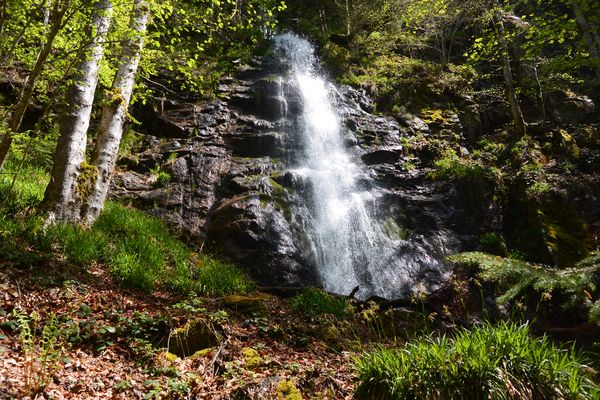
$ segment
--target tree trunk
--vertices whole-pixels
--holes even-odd
[[[30,75],[29,75],[21,92],[17,103],[8,124],[8,130],[2,137],[0,141],[0,170],[12,145],[13,135],[18,132],[20,126],[25,113],[28,107],[38,79],[43,69],[44,64],[52,48],[53,42],[61,27],[62,18],[66,10],[62,10],[55,6],[51,15],[52,25],[46,41],[38,54],[35,65]]]
[[[6,19],[7,5],[7,1],[9,0],[2,0],[2,3],[0,7],[0,37],[1,37],[4,31],[4,24]]]
[[[572,6],[575,16],[576,23],[581,31],[585,47],[594,63],[594,70],[598,81],[600,82],[600,44],[599,40],[596,36],[598,35],[590,26],[581,7],[577,1],[572,2]]]
[[[51,180],[45,191],[44,205],[48,213],[48,223],[72,221],[79,221],[80,207],[77,183],[81,168],[85,160],[85,155],[87,136],[99,71],[99,64],[103,56],[107,32],[111,23],[112,5],[111,0],[100,0],[97,4],[90,23],[87,28],[88,32],[89,44],[83,48],[80,57],[82,61],[72,86],[67,95],[67,109],[60,124],[60,134],[54,155]]]
[[[82,207],[81,218],[84,223],[91,224],[95,221],[103,207],[107,195],[115,164],[127,114],[127,110],[132,94],[135,76],[137,70],[144,41],[144,36],[149,18],[149,9],[145,0],[135,0],[130,25],[133,36],[124,46],[118,69],[116,73],[107,105],[103,107],[98,135],[92,158],[92,165],[97,169],[96,174],[90,182],[91,190]]]
[[[525,123],[521,108],[517,97],[512,73],[508,43],[506,37],[506,33],[501,13],[497,12],[495,16],[498,35],[502,53],[503,73],[505,88],[505,94],[510,106],[516,138],[520,138],[525,135],[526,131]]]
[[[346,23],[346,33],[348,38],[350,37],[351,33],[351,18],[350,5],[349,0],[345,0]]]

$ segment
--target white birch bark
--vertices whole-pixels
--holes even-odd
[[[149,11],[148,4],[143,0],[135,0],[130,23],[131,38],[124,46],[123,51],[107,103],[103,108],[98,134],[92,157],[92,165],[97,168],[97,175],[91,191],[82,206],[81,213],[82,223],[91,224],[95,221],[103,207],[107,196],[110,184],[127,115],[127,111],[133,90],[134,82],[144,42],[144,37],[149,18]]]
[[[81,193],[78,193],[77,182],[82,164],[85,160],[86,142],[96,87],[98,82],[99,66],[103,56],[107,33],[110,26],[113,7],[111,0],[99,0],[97,4],[90,23],[87,28],[88,32],[89,44],[83,50],[81,56],[82,60],[73,84],[68,93],[66,111],[60,124],[60,135],[55,151],[51,180],[46,189],[44,203],[48,213],[47,223],[78,221],[80,211],[79,206]]]

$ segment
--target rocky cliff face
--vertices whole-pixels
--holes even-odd
[[[135,206],[161,217],[188,236],[199,247],[215,252],[246,269],[260,284],[268,286],[299,286],[319,284],[309,241],[303,230],[310,215],[306,204],[309,187],[290,170],[299,143],[287,134],[286,120],[280,118],[283,104],[274,87],[281,68],[267,57],[242,68],[237,76],[222,81],[217,99],[206,102],[190,103],[173,98],[157,99],[154,105],[138,107],[135,114],[142,123],[143,137],[134,147],[131,155],[122,158],[113,182],[112,197],[132,202]],[[459,132],[466,136],[479,134],[481,122],[473,104],[467,104],[463,113],[427,123],[421,119],[408,115],[395,119],[374,115],[372,102],[363,91],[344,86],[339,89],[338,105],[343,111],[346,145],[365,164],[365,182],[377,195],[372,207],[388,235],[399,240],[398,259],[411,274],[410,285],[397,293],[398,297],[408,296],[416,290],[433,291],[449,278],[449,268],[443,261],[445,255],[461,251],[476,249],[481,235],[488,232],[501,232],[504,228],[505,205],[494,193],[495,183],[484,180],[460,184],[450,181],[434,181],[428,178],[429,168],[419,168],[423,161],[433,157],[427,145],[407,150],[408,137]],[[300,105],[292,102],[285,105],[292,111]]]

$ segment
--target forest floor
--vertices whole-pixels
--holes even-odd
[[[0,259],[0,398],[77,399],[185,398],[218,399],[350,398],[357,379],[353,370],[353,358],[360,350],[360,333],[352,331],[356,339],[339,346],[334,343],[343,322],[323,316],[308,317],[291,312],[287,300],[265,294],[224,298],[186,298],[163,292],[145,294],[121,288],[101,266],[94,266],[87,272],[73,271],[58,261],[46,260],[45,268],[16,266]],[[165,351],[171,340],[182,332],[181,326],[189,328],[191,321],[201,321],[210,328],[207,348],[186,357],[178,357]]]

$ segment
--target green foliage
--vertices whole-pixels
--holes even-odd
[[[435,167],[436,169],[429,174],[429,178],[436,180],[462,180],[462,181],[484,177],[487,172],[486,168],[481,164],[469,158],[461,158],[452,150],[447,150],[443,156],[435,162]]]
[[[339,298],[317,289],[307,289],[302,293],[290,299],[290,307],[294,312],[314,316],[325,314],[330,314],[336,317],[341,318],[348,317],[352,312],[352,307],[345,299]]]
[[[558,270],[542,265],[528,263],[520,260],[499,257],[477,252],[464,253],[448,257],[449,261],[478,269],[480,277],[484,280],[497,283],[503,293],[498,299],[499,302],[504,303],[520,299],[530,288],[538,293],[541,298],[548,298],[554,292],[559,292],[566,296],[569,302],[573,304],[581,304],[587,301],[591,293],[596,292],[595,278],[600,272],[600,258],[597,253],[579,262],[571,268]]]
[[[8,221],[13,216],[18,213],[27,213],[39,205],[43,199],[45,188],[49,180],[49,175],[43,168],[20,162],[16,157],[9,157],[6,161],[0,173],[0,217]]]
[[[200,260],[198,268],[196,271],[197,276],[196,278],[199,285],[199,292],[208,295],[214,295],[221,296],[233,294],[242,294],[252,292],[255,288],[255,284],[251,281],[237,268],[229,264],[224,263],[213,258],[204,255],[200,255]]]
[[[141,73],[144,77],[163,75],[174,90],[198,94],[210,94],[223,74],[231,73],[235,68],[236,62],[249,59],[264,36],[264,32],[270,32],[277,27],[277,14],[285,9],[285,2],[278,0],[246,0],[243,5],[235,0],[197,0],[193,2],[181,0],[171,0],[164,2],[153,2],[154,26],[160,29],[151,29],[148,35],[141,62]],[[137,96],[143,98],[149,93],[139,89]]]
[[[568,351],[557,348],[546,337],[532,338],[528,327],[502,323],[496,326],[488,324],[469,330],[459,330],[453,338],[429,336],[409,342],[402,348],[395,349],[380,348],[372,352],[363,354],[356,362],[360,382],[354,396],[363,399],[503,399],[526,398],[561,399],[596,399],[600,394],[600,388],[593,378],[584,358],[574,350]]]
[[[160,220],[149,216],[139,211],[109,201],[95,224],[90,228],[65,224],[54,225],[43,229],[43,220],[37,213],[49,177],[43,169],[24,164],[9,194],[9,190],[16,167],[13,159],[9,158],[3,171],[7,173],[0,181],[0,191],[3,195],[0,205],[0,238],[13,242],[21,240],[43,252],[59,253],[69,263],[85,268],[94,263],[101,263],[108,266],[116,280],[129,287],[147,291],[160,287],[179,293],[197,292],[212,295],[223,295],[237,293],[246,293],[254,289],[254,285],[236,268],[205,255],[200,255],[200,265],[191,264],[191,252],[187,246],[172,235],[167,226]],[[8,248],[9,254],[14,251]]]
[[[157,167],[151,170],[152,180],[153,178],[152,185],[153,187],[158,188],[167,186],[170,181],[171,181],[171,177],[169,173],[165,171],[159,166],[157,166]]]
[[[351,70],[343,79],[344,83],[366,87],[378,98],[383,109],[390,108],[394,102],[407,103],[411,100],[416,102],[425,98],[437,98],[451,92],[460,92],[466,89],[472,72],[465,68],[452,65],[445,69],[440,65],[433,62],[392,54],[375,55],[373,59],[363,60],[359,66],[354,66]]]

